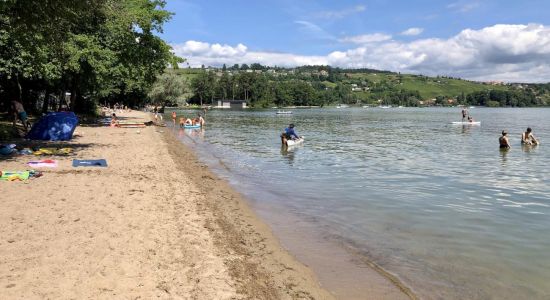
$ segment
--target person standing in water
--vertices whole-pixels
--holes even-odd
[[[464,122],[469,115],[469,114],[466,108],[463,108],[462,111],[462,122]]]
[[[507,136],[507,131],[503,129],[501,137],[499,137],[500,150],[501,149],[509,149],[511,148],[509,140]]]
[[[522,133],[521,142],[522,144],[529,145],[538,145],[539,143],[532,133],[532,130],[529,126],[526,131],[527,132]]]
[[[175,111],[174,112],[173,110],[172,115],[173,126],[176,127],[176,125],[177,115]]]
[[[204,126],[205,122],[205,121],[201,114],[199,112],[198,117],[198,123],[201,127]]]

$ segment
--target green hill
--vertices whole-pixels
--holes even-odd
[[[193,68],[169,70],[183,77],[189,84],[189,92],[185,98],[196,103],[199,95],[204,99],[214,100],[226,97],[228,92],[237,99],[245,99],[252,106],[268,107],[274,105],[280,106],[291,105],[328,105],[336,103],[356,104],[390,104],[408,106],[431,105],[454,105],[458,104],[471,105],[504,106],[537,106],[550,104],[550,84],[507,84],[496,82],[478,82],[448,77],[433,77],[367,69],[343,69],[324,66],[306,66],[295,68],[272,68],[255,64],[248,67],[222,69],[218,68]],[[228,75],[224,82],[221,78],[224,72]],[[191,84],[202,80],[203,84],[198,85]],[[202,91],[197,90],[197,86],[201,86]]]
[[[442,77],[430,77],[421,75],[417,75],[390,73],[356,73],[347,75],[355,82],[358,80],[365,81],[376,85],[380,85],[387,89],[402,89],[412,91],[418,91],[423,99],[432,99],[441,96],[455,98],[462,94],[469,94],[474,92],[496,90],[511,90],[512,86],[497,84],[489,84],[452,78]],[[364,97],[370,94],[369,92],[359,92]]]

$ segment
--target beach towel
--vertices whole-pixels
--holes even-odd
[[[17,180],[26,180],[29,178],[30,174],[30,172],[28,171],[0,171],[1,173],[0,180],[14,181]]]
[[[27,163],[29,166],[36,167],[57,167],[57,162],[56,160],[52,160],[46,159],[47,160],[31,161]]]
[[[91,167],[107,167],[107,163],[105,159],[87,160],[80,160],[74,159],[72,165],[74,166],[72,167],[77,167],[81,166],[86,167],[86,166]]]
[[[21,181],[26,180],[30,178],[34,178],[39,177],[43,175],[42,172],[37,171],[33,170],[28,170],[26,171],[0,171],[0,180],[11,181]]]
[[[40,149],[34,152],[33,154],[38,156],[41,155],[67,155],[73,152],[73,149],[71,148],[62,148],[58,149],[54,148],[40,148]]]

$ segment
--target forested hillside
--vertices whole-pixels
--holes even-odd
[[[168,71],[176,74],[187,82],[189,86],[186,96],[190,102],[200,104],[210,104],[219,99],[244,99],[251,105],[256,107],[283,106],[323,106],[337,103],[354,104],[419,106],[428,105],[460,105],[507,106],[540,106],[550,104],[550,84],[507,84],[499,82],[478,82],[446,77],[430,77],[419,75],[404,74],[367,69],[342,69],[325,66],[307,66],[290,69],[266,67],[258,64],[244,65],[218,68],[191,68]]]

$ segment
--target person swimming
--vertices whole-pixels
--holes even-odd
[[[522,133],[521,142],[522,144],[529,145],[538,145],[539,143],[532,133],[532,130],[529,126],[526,131],[527,132]]]
[[[503,129],[501,137],[499,137],[500,150],[501,149],[507,149],[511,148],[507,135],[507,131]]]

